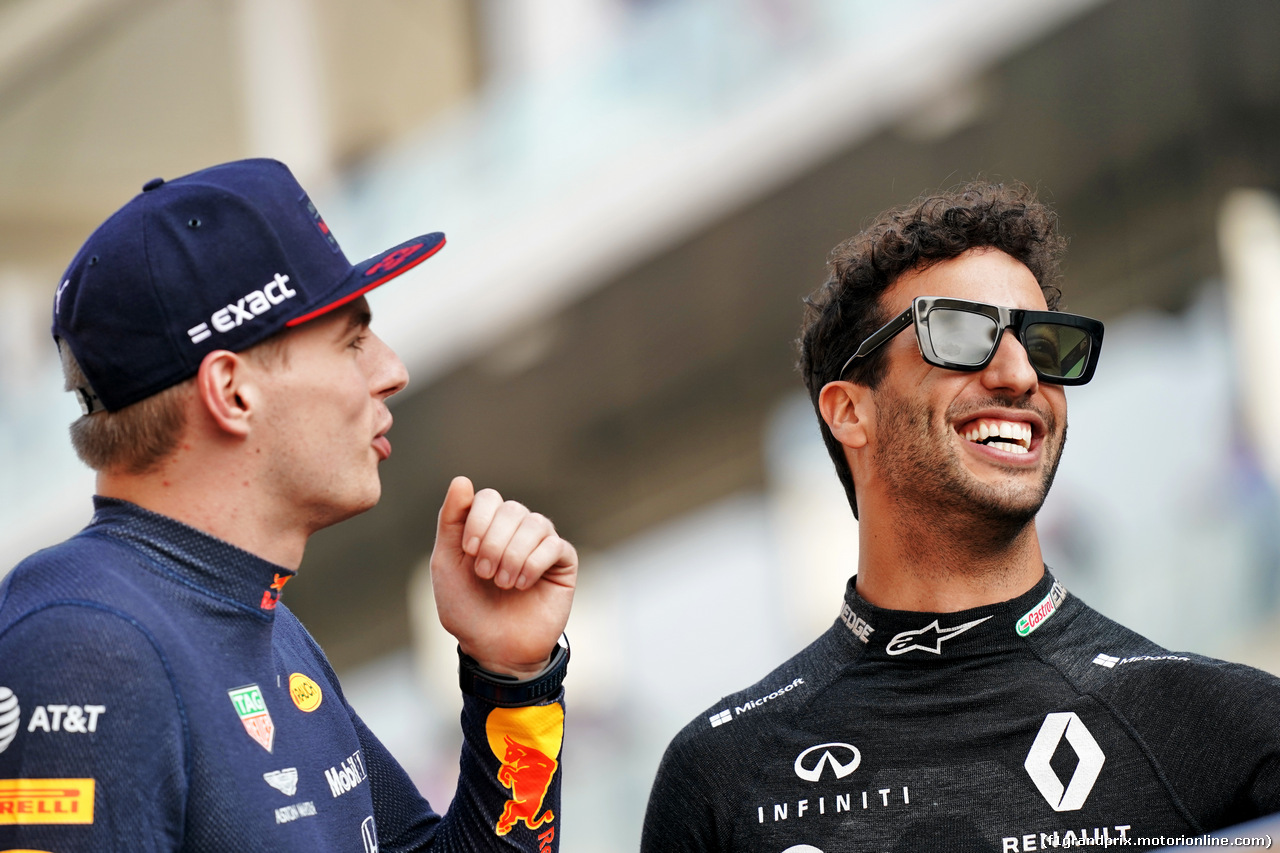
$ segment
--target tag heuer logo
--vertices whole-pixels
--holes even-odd
[[[230,698],[247,733],[270,753],[273,749],[274,733],[274,725],[258,685],[252,684],[228,691]]]

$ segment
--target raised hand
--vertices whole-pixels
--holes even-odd
[[[568,618],[576,581],[578,557],[572,544],[558,536],[550,520],[488,488],[475,493],[471,480],[458,476],[451,482],[439,515],[436,541],[430,561],[433,591],[441,623],[457,639],[462,650],[485,669],[524,678],[539,672],[547,663]]]

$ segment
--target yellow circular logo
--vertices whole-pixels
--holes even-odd
[[[317,709],[322,701],[322,692],[318,684],[307,676],[301,673],[293,673],[289,680],[289,692],[294,703],[301,711],[309,713]]]

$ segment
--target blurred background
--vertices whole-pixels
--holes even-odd
[[[1070,589],[1104,612],[1170,647],[1232,658],[1280,673],[1280,375],[1275,354],[1280,308],[1280,3],[1256,0],[361,0],[0,0],[0,504],[0,569],[78,529],[89,517],[92,476],[71,454],[65,428],[79,410],[62,386],[47,328],[52,290],[81,240],[146,181],[245,156],[272,156],[290,163],[354,261],[423,231],[446,230],[448,249],[372,297],[376,329],[405,359],[414,381],[393,403],[396,425],[379,508],[316,537],[287,599],[331,655],[352,701],[440,809],[452,798],[459,733],[454,644],[436,628],[425,563],[448,478],[462,472],[551,516],[584,556],[580,589],[569,631],[574,647],[564,759],[565,853],[635,850],[649,785],[666,741],[718,697],[757,680],[831,624],[856,561],[856,531],[793,365],[802,297],[823,282],[826,253],[881,209],[975,176],[1026,181],[1058,208],[1069,243],[1065,306],[1108,323],[1103,361],[1093,384],[1069,390],[1071,433],[1058,481],[1039,519],[1048,561]]]

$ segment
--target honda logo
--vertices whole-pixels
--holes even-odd
[[[804,781],[816,782],[821,779],[825,768],[829,765],[836,779],[842,779],[855,771],[860,763],[861,757],[858,748],[846,743],[835,742],[815,745],[798,754],[794,764],[795,774]],[[818,752],[822,752],[811,767],[807,765],[811,756]]]
[[[1078,810],[1083,806],[1099,775],[1106,758],[1098,744],[1081,719],[1073,711],[1047,714],[1024,762],[1024,767],[1038,790],[1053,809],[1058,812]],[[1078,756],[1078,764],[1065,787],[1050,763],[1063,737]]]

